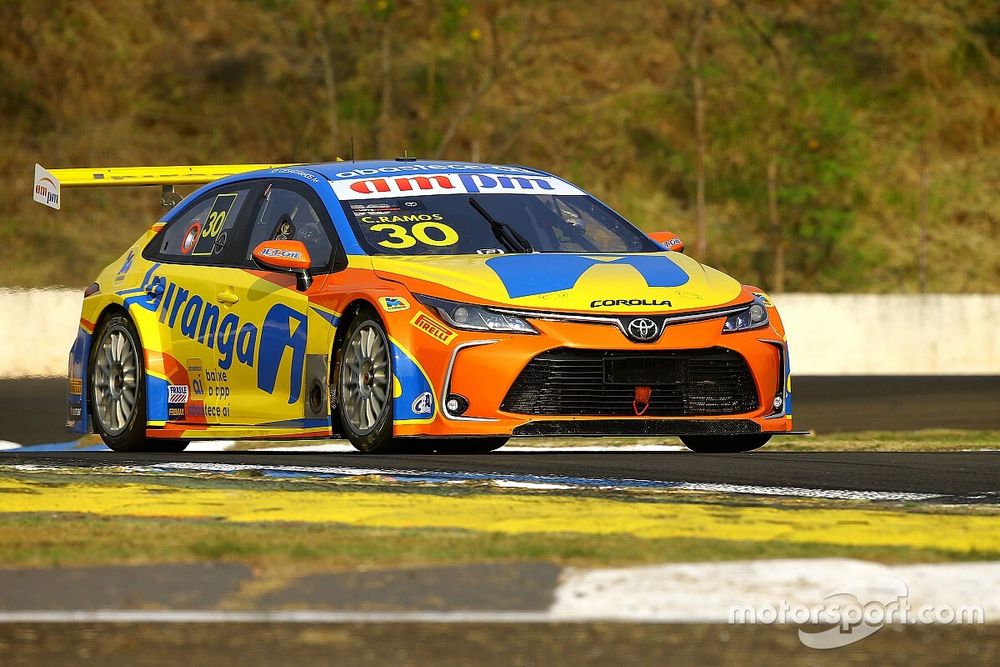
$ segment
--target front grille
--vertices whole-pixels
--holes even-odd
[[[518,414],[553,416],[634,416],[635,386],[605,383],[604,361],[606,357],[622,358],[631,356],[644,359],[654,357],[672,360],[670,366],[678,370],[673,377],[663,377],[652,389],[649,405],[643,416],[660,417],[729,415],[745,413],[759,408],[756,385],[745,359],[737,353],[723,348],[629,352],[613,352],[559,348],[539,355],[530,361],[511,386],[501,406],[502,410]]]
[[[734,435],[757,434],[761,432],[761,427],[753,420],[736,418],[695,420],[691,419],[663,419],[651,420],[629,419],[567,420],[568,419],[531,421],[516,427],[513,431],[514,436],[647,436],[676,435]]]

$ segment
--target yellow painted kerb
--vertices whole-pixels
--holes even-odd
[[[541,533],[626,534],[644,538],[668,538],[687,537],[761,542],[766,541],[922,548],[967,552],[1000,550],[1000,516],[948,515],[875,509],[783,509],[767,507],[675,502],[645,502],[566,496],[490,493],[456,496],[415,493],[344,491],[219,489],[188,489],[156,484],[73,484],[50,486],[19,480],[0,480],[0,512],[88,512],[100,515],[220,519],[235,522],[260,522],[279,521],[342,524],[371,527],[412,528],[448,528],[516,534]]]

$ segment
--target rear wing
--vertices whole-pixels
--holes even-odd
[[[61,187],[162,186],[161,201],[168,208],[181,200],[174,190],[175,185],[199,185],[209,183],[224,177],[257,170],[292,166],[296,164],[257,164],[153,166],[130,167],[47,169],[36,163],[34,177],[34,201],[58,210],[61,203]]]

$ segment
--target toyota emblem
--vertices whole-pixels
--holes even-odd
[[[651,319],[643,317],[631,319],[626,328],[629,337],[636,342],[651,342],[657,338],[659,333],[659,327],[656,322]]]

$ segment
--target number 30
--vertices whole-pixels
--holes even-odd
[[[227,211],[213,211],[209,214],[207,223],[204,228],[202,235],[202,237],[209,238],[217,236],[221,230],[227,214]]]
[[[389,231],[388,239],[379,242],[380,246],[396,249],[403,249],[413,247],[418,241],[428,246],[444,247],[456,244],[459,239],[458,233],[451,227],[443,223],[430,221],[417,223],[408,231],[400,225],[386,223],[375,225],[369,228],[373,231]],[[433,236],[429,233],[432,229],[436,232]],[[433,238],[437,235],[441,238]]]

